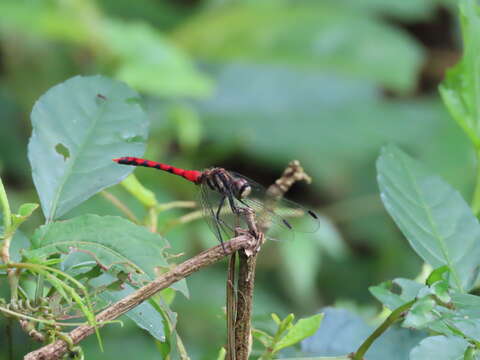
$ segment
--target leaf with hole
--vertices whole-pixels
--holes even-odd
[[[391,310],[393,310],[414,299],[418,293],[424,286],[421,284],[412,280],[399,278],[392,281],[384,282],[376,286],[369,287],[369,292],[384,305]],[[394,292],[395,287],[399,287],[399,291]]]
[[[45,217],[49,220],[58,218],[99,191],[118,182],[129,174],[132,170],[127,167],[116,166],[110,159],[126,155],[141,156],[145,150],[148,122],[147,116],[138,103],[138,94],[126,85],[101,76],[82,77],[77,76],[55,86],[49,90],[35,103],[31,116],[33,129],[28,148],[28,155],[32,170],[33,178]]]

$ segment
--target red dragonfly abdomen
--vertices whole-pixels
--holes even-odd
[[[134,157],[123,157],[112,160],[120,164],[130,165],[137,166],[142,166],[162,170],[182,177],[198,185],[201,181],[202,172],[195,170],[186,170],[179,168],[166,164],[148,160]]]

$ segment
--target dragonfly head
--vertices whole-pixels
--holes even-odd
[[[251,191],[251,187],[249,183],[246,179],[240,178],[236,178],[233,183],[235,191],[235,195],[237,199],[241,199],[245,198],[250,195]]]

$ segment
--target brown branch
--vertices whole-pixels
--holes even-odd
[[[235,338],[236,360],[248,360],[251,349],[252,338],[251,333],[251,319],[253,308],[253,299],[256,259],[258,251],[264,240],[264,233],[268,231],[269,221],[262,221],[257,225],[254,219],[248,219],[248,212],[246,221],[249,226],[250,233],[257,235],[257,243],[255,248],[249,247],[239,250],[239,271],[237,287],[237,304],[236,308],[237,314],[235,328]],[[267,197],[271,200],[266,203],[267,208],[272,210],[276,207],[276,202],[281,199],[294,183],[298,181],[302,181],[311,182],[311,178],[306,174],[298,161],[295,160],[290,162],[280,178],[275,181],[267,190]]]
[[[236,302],[235,281],[235,277],[236,253],[233,253],[230,257],[228,267],[226,289],[226,309],[227,331],[227,335],[226,360],[236,360],[235,351],[235,344]]]
[[[257,258],[256,254],[248,256],[246,251],[239,251],[239,271],[237,287],[237,314],[235,326],[235,344],[236,360],[248,360],[251,349],[252,340],[251,337],[251,318],[253,310],[253,297],[255,274],[256,258]]]
[[[198,255],[187,260],[143,287],[114,304],[97,315],[96,320],[97,323],[103,323],[117,318],[135,307],[155,294],[159,291],[184,278],[206,266],[210,265],[231,254],[243,248],[250,247],[253,239],[249,236],[240,236],[224,243],[224,248],[222,245],[218,245],[203,252]],[[58,359],[69,350],[67,343],[62,340],[58,340],[55,342],[45,346],[26,355],[23,360],[49,360]],[[82,325],[71,331],[68,335],[72,340],[73,344],[77,344],[85,338],[94,333],[95,328],[88,325]]]

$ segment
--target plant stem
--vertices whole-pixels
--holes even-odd
[[[12,325],[12,319],[8,317],[5,329],[6,333],[7,342],[8,354],[8,358],[9,360],[13,360],[14,359],[13,348],[13,344]]]
[[[4,236],[7,237],[11,230],[11,212],[6,192],[2,181],[0,177],[0,203],[2,207],[3,215],[4,232]]]
[[[158,204],[156,207],[157,212],[160,212],[172,209],[179,208],[195,208],[197,207],[197,203],[193,201],[173,201],[171,202],[162,204]]]
[[[394,310],[376,330],[367,338],[353,355],[352,360],[362,360],[365,354],[376,339],[380,336],[394,323],[402,317],[404,312],[410,309],[410,307],[415,303],[415,299],[411,301],[406,303]]]
[[[472,209],[475,216],[478,216],[480,212],[480,149],[476,149],[477,170],[476,181],[474,193],[472,201]]]
[[[121,201],[115,196],[112,194],[104,190],[100,193],[103,197],[109,201],[134,223],[138,224],[139,222],[138,220],[132,211]]]
[[[12,224],[12,219],[11,212],[7,196],[7,195],[2,181],[0,177],[0,203],[2,208],[3,214],[4,233],[3,236],[4,241],[0,251],[2,261],[7,265],[10,261],[10,247],[11,241],[13,237]],[[10,288],[11,296],[11,300],[16,300],[18,296],[17,287],[18,289],[18,277],[14,269],[7,269],[7,274]]]

